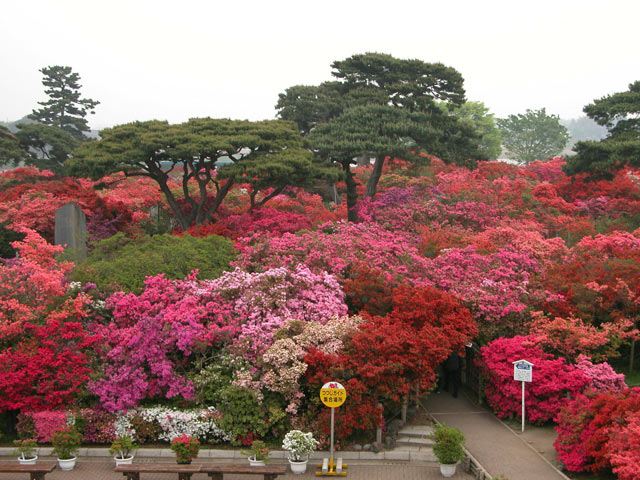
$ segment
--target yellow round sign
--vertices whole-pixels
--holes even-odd
[[[340,383],[336,382],[331,382],[324,384],[320,391],[320,398],[323,404],[326,406],[333,408],[341,406],[346,400],[346,390]]]

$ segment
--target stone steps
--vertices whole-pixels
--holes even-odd
[[[419,452],[422,457],[429,461],[437,461],[433,454],[432,447],[434,443],[429,437],[433,432],[433,428],[425,425],[411,425],[409,426],[405,426],[398,431],[398,435],[395,442],[396,446],[395,450],[400,451]]]

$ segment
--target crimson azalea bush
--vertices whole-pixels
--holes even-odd
[[[640,412],[640,392],[636,389],[627,389],[622,392],[590,393],[578,396],[559,411],[556,417],[558,436],[554,444],[560,460],[564,463],[567,470],[576,472],[589,471],[596,473],[605,472],[612,469],[623,478],[633,479],[637,471],[637,464],[632,464],[635,458],[634,447],[637,443],[637,438],[629,434],[637,429],[637,419]]]
[[[557,358],[544,352],[533,336],[516,336],[512,338],[500,338],[492,341],[486,347],[482,347],[482,363],[486,373],[487,382],[485,391],[488,403],[500,418],[521,415],[521,383],[513,380],[513,362],[523,359],[534,364],[533,371],[534,381],[527,384],[525,400],[527,419],[534,423],[543,423],[552,419],[567,402],[567,396],[577,396],[590,381],[581,371],[561,358]]]

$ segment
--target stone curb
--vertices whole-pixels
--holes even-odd
[[[378,461],[430,462],[434,462],[433,454],[428,451],[421,452],[417,451],[391,450],[377,453],[361,451],[342,451],[334,453],[336,458],[340,457],[345,460]],[[247,457],[236,450],[210,449],[205,448],[200,450],[199,458],[234,459],[244,459]],[[168,448],[141,448],[136,451],[136,457],[143,458],[172,458],[176,455]],[[79,448],[78,457],[110,457],[109,450],[105,448]],[[285,460],[288,452],[281,450],[270,451],[270,458],[277,460]],[[52,447],[42,447],[35,450],[38,456],[52,456]],[[14,448],[0,447],[0,457],[14,457]],[[316,451],[311,456],[311,460],[321,460],[329,455],[329,451]]]

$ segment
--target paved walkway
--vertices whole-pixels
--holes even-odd
[[[463,393],[456,398],[445,392],[438,394],[433,393],[422,402],[428,412],[439,421],[458,428],[465,434],[467,448],[482,466],[493,476],[503,475],[510,480],[569,480],[566,476],[552,466],[535,448],[548,450],[548,446],[537,445],[534,449],[520,434],[513,431],[497,419],[493,413],[472,403]]]
[[[387,480],[391,479],[412,480],[441,480],[439,465],[432,463],[405,462],[393,463],[388,462],[380,463],[371,461],[364,464],[348,462],[346,480]],[[57,469],[46,475],[46,480],[122,480],[122,474],[114,472],[114,462],[103,458],[89,457],[79,458],[77,465],[73,471],[64,472]],[[309,464],[306,474],[300,475],[295,475],[290,472],[278,479],[295,480],[318,478],[315,474],[315,464]],[[177,475],[166,474],[142,475],[140,480],[176,480]],[[0,473],[0,480],[23,480],[28,478],[28,474],[16,474]],[[255,480],[260,477],[253,475],[224,475],[225,480]],[[473,480],[472,476],[463,472],[458,468],[453,480]],[[208,478],[205,474],[194,474],[193,480],[204,480]],[[136,460],[136,464],[146,461],[157,463],[159,459],[146,459]],[[55,460],[48,456],[42,460]],[[234,461],[225,460],[226,464]],[[275,464],[283,462],[270,462]],[[198,459],[194,463],[199,463]]]

